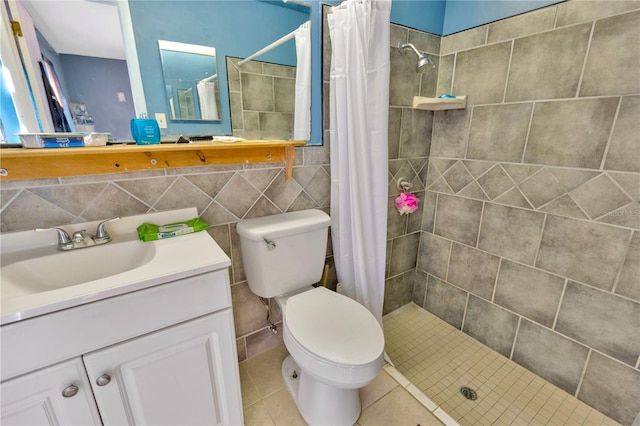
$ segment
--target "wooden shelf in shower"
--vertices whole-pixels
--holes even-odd
[[[0,181],[51,178],[81,175],[129,172],[134,171],[212,165],[254,163],[273,163],[284,162],[287,181],[291,178],[295,154],[295,147],[306,146],[304,141],[257,140],[232,143],[213,142],[181,144],[135,145],[117,145],[94,147],[41,149],[6,148],[0,149]]]
[[[466,108],[466,96],[458,96],[455,98],[435,98],[414,96],[413,101],[413,109],[436,111],[443,110],[462,109]]]

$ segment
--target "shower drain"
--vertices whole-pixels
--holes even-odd
[[[476,400],[477,398],[477,393],[473,390],[467,387],[461,387],[460,390],[460,392],[466,399],[471,400]]]

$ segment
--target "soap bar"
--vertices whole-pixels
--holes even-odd
[[[161,225],[146,223],[141,224],[137,229],[140,241],[146,242],[188,234],[201,231],[207,229],[209,225],[199,218],[195,218],[187,221]]]

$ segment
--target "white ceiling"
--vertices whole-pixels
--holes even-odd
[[[116,0],[21,0],[25,7],[31,15],[35,26],[58,54],[68,54],[125,60],[125,54]]]

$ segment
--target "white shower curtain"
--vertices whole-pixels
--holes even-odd
[[[296,67],[295,94],[294,106],[295,110],[294,119],[294,132],[293,139],[298,140],[310,140],[311,108],[311,46],[310,23],[308,20],[295,31],[295,41],[297,62]]]
[[[327,15],[332,45],[330,84],[331,205],[333,251],[338,278],[345,293],[367,307],[381,323],[383,306],[386,244],[388,167],[388,111],[390,59],[389,39],[391,0],[347,0]]]
[[[216,82],[199,81],[197,84],[197,90],[199,103],[200,107],[201,119],[206,120],[219,120],[219,117],[215,94],[216,90]]]

